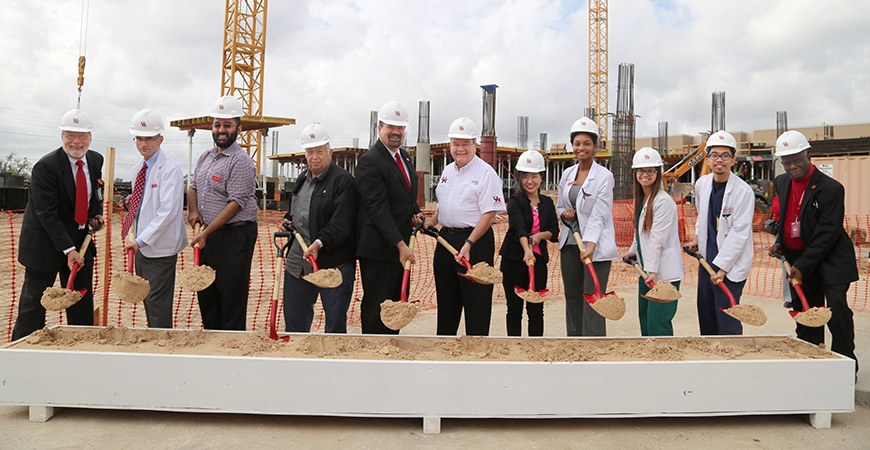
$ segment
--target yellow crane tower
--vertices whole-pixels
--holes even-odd
[[[247,151],[257,166],[257,174],[261,173],[261,154],[262,138],[268,128],[295,124],[295,118],[263,117],[263,89],[267,12],[268,0],[227,0],[226,5],[221,86],[221,96],[230,95],[240,99],[245,113],[241,120],[242,131],[238,139],[239,145]],[[200,129],[211,129],[212,118],[208,116],[172,121],[170,126],[175,126],[183,130]]]
[[[596,117],[592,117],[600,128],[599,151],[607,151],[608,129],[607,113],[608,105],[608,6],[607,0],[589,0],[589,107],[593,109]]]

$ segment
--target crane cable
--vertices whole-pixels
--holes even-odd
[[[78,92],[77,109],[80,109],[82,89],[84,83],[85,55],[87,43],[87,34],[88,18],[89,0],[82,0],[82,10],[80,34],[80,55],[78,61],[78,77],[77,81],[78,87]]]

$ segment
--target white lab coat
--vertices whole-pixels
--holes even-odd
[[[649,273],[656,273],[659,280],[671,282],[684,280],[684,270],[681,243],[679,237],[679,223],[677,205],[667,192],[661,190],[656,196],[653,206],[653,219],[652,226],[649,232],[643,232],[643,224],[648,213],[648,209],[645,204],[640,213],[638,224],[639,239],[643,257],[643,269]],[[637,255],[638,235],[635,235],[628,253]]]
[[[558,191],[557,212],[560,216],[565,210],[572,209],[576,210],[583,242],[596,244],[592,258],[593,262],[619,260],[619,254],[615,240],[615,230],[613,218],[613,197],[614,179],[612,173],[597,163],[593,163],[588,175],[582,186],[583,192],[579,193],[574,206],[570,203],[568,197],[571,183],[575,180],[580,165],[575,165],[565,170],[560,181]],[[562,225],[559,242],[559,250],[563,248],[572,230]]]
[[[188,244],[183,215],[183,175],[179,166],[162,150],[157,154],[145,185],[135,229],[135,237],[148,244],[140,249],[144,257],[152,258],[172,256],[181,251]],[[132,172],[134,181],[145,160],[140,160],[134,167]]]
[[[737,176],[731,172],[725,188],[717,235],[718,256],[711,262],[726,272],[726,277],[733,282],[741,282],[749,276],[754,256],[754,247],[752,231],[752,224],[755,206],[754,194],[751,187]],[[698,215],[695,228],[700,255],[706,258],[707,220],[709,209],[709,201],[713,185],[713,174],[702,176],[695,184],[695,202]]]

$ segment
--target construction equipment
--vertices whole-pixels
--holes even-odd
[[[290,238],[291,232],[275,232],[273,238],[273,243],[276,248],[276,267],[269,317],[269,338],[276,341],[289,342],[289,336],[285,336],[279,337],[277,333],[277,328],[276,324],[277,318],[278,301],[280,297],[280,290],[281,282],[284,270],[283,265],[285,256],[290,246]],[[287,238],[284,245],[279,245],[279,238]]]
[[[588,32],[589,71],[588,78],[588,106],[593,112],[592,118],[600,125],[600,135],[598,147],[602,150],[608,150],[608,126],[607,122],[608,110],[608,0],[590,0],[588,16],[589,21]]]

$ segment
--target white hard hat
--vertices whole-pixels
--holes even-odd
[[[801,133],[797,131],[791,130],[783,133],[776,141],[775,156],[781,157],[796,154],[810,148],[807,138]]]
[[[389,101],[380,110],[378,119],[379,121],[389,125],[400,126],[407,126],[410,121],[410,117],[407,108],[401,103],[397,101]]]
[[[133,116],[129,132],[134,136],[149,137],[160,135],[163,132],[165,128],[163,120],[157,112],[149,109],[143,109]]]
[[[738,149],[736,139],[729,132],[722,130],[711,135],[706,142],[706,148],[709,151],[710,148],[722,146],[731,148],[735,153]]]
[[[474,122],[470,119],[466,117],[460,117],[452,122],[447,133],[449,138],[466,139],[475,139],[478,137],[477,128]]]
[[[213,107],[211,115],[212,118],[223,119],[240,118],[244,115],[241,101],[234,97],[230,96],[223,96],[216,101]]]
[[[62,116],[59,128],[64,131],[85,132],[93,132],[93,123],[91,117],[84,111],[80,109],[74,109],[69,111]]]
[[[301,145],[303,149],[321,146],[330,142],[328,131],[324,126],[318,123],[312,123],[304,128],[301,135]]]
[[[579,132],[591,134],[596,136],[596,138],[599,137],[599,129],[595,121],[587,117],[583,117],[575,121],[571,128],[570,133],[572,135]]]
[[[531,173],[544,172],[546,169],[543,155],[539,151],[533,150],[525,151],[520,157],[516,165],[516,170]]]
[[[663,167],[663,162],[661,156],[655,149],[648,147],[643,147],[635,153],[631,169],[654,167]]]

